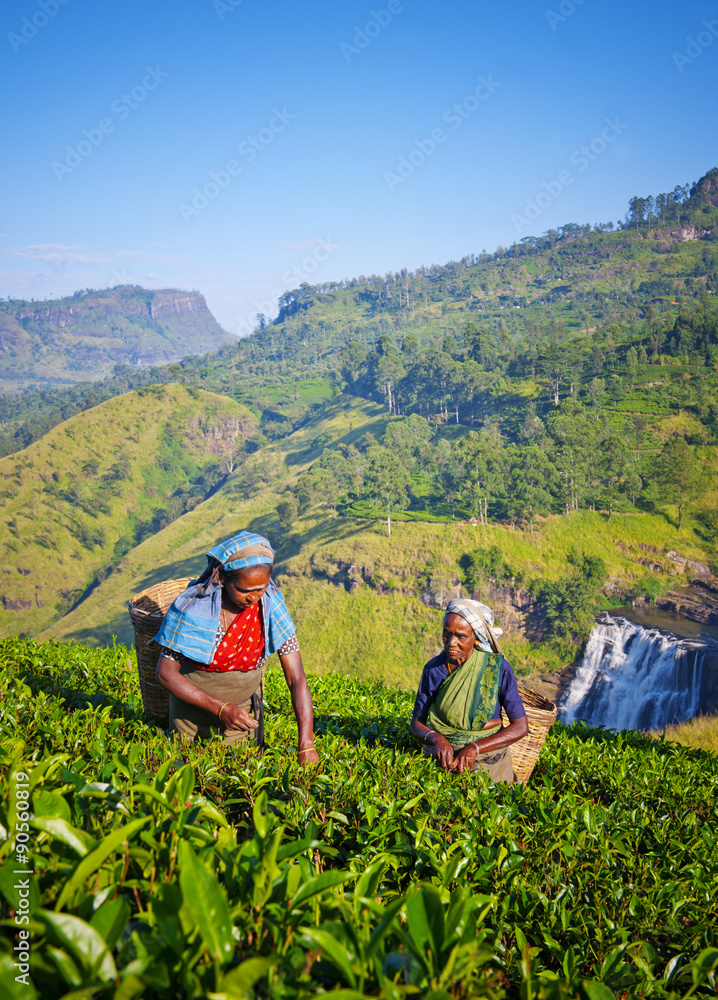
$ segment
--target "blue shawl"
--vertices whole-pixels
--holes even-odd
[[[214,655],[221,612],[222,589],[213,570],[220,566],[227,571],[257,564],[273,565],[274,552],[266,538],[247,531],[242,531],[228,540],[217,545],[207,553],[208,567],[199,579],[192,582],[175,600],[166,614],[154,641],[200,663],[211,664]],[[265,656],[269,656],[282,646],[296,630],[281,593],[271,579],[267,590],[261,599],[265,646]]]

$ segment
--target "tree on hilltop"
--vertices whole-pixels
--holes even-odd
[[[298,504],[296,499],[291,493],[287,493],[277,504],[276,511],[278,519],[282,528],[289,531],[296,520],[298,516]]]
[[[533,533],[533,522],[536,514],[544,514],[550,511],[552,500],[551,491],[556,479],[556,470],[545,452],[534,444],[514,451],[510,459],[510,470],[507,484],[509,495],[509,511],[512,521],[517,518],[528,519],[531,533]]]
[[[627,494],[632,497],[633,503],[641,487],[641,481],[635,467],[635,460],[630,450],[625,435],[613,431],[603,437],[600,443],[599,474],[605,500],[608,506],[609,520],[612,520],[614,505],[621,494]]]

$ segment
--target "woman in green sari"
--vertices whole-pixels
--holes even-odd
[[[424,665],[409,732],[424,743],[424,753],[432,756],[446,771],[487,770],[493,781],[516,782],[509,746],[529,733],[526,714],[511,667],[503,655],[497,640],[502,630],[493,628],[493,612],[480,602],[457,598],[450,602],[445,613],[443,632],[444,651]],[[502,727],[501,714],[503,707],[509,720],[508,726]]]

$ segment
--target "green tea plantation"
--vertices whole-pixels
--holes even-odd
[[[9,639],[0,641],[0,778],[0,887],[3,903],[0,943],[0,995],[8,1000],[175,998],[307,998],[528,998],[596,1000],[717,996],[718,820],[716,816],[717,758],[705,752],[628,733],[554,725],[528,787],[493,787],[482,774],[448,775],[424,759],[406,731],[413,700],[407,692],[333,675],[311,678],[321,765],[304,771],[295,763],[296,729],[281,671],[267,673],[268,748],[262,759],[248,749],[228,753],[220,743],[182,747],[143,714],[134,667],[125,648],[98,649]]]

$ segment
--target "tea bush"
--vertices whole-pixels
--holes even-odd
[[[174,998],[381,998],[543,998],[547,1000],[716,996],[718,845],[715,803],[718,759],[707,753],[629,733],[554,725],[528,787],[492,786],[483,774],[447,775],[422,758],[406,731],[413,696],[403,691],[339,676],[310,677],[322,764],[304,771],[295,763],[296,730],[286,687],[279,671],[267,675],[267,749],[261,760],[252,749],[226,750],[219,740],[199,747],[177,744],[142,711],[134,668],[126,650],[0,639],[1,723],[0,891],[4,899],[0,960],[1,993],[12,1000]],[[24,982],[14,949],[19,925],[30,932],[29,972]],[[21,897],[16,873],[32,869],[30,896]],[[23,780],[30,793],[28,810],[18,792]]]

